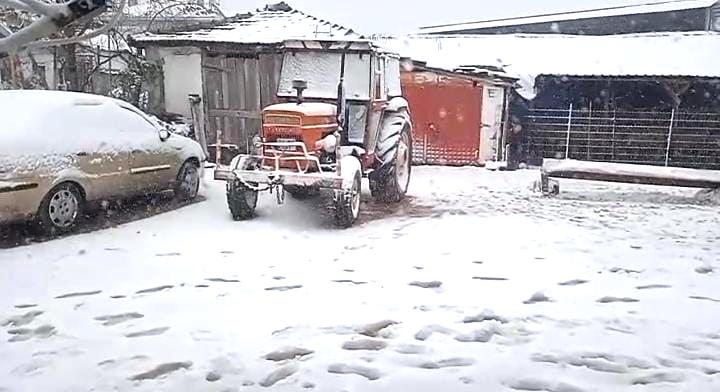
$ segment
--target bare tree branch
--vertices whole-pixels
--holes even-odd
[[[4,38],[0,38],[0,54],[14,52],[24,49],[30,49],[66,45],[91,39],[106,33],[122,19],[127,0],[122,0],[114,16],[102,27],[92,32],[67,38],[43,40],[71,24],[76,23],[88,17],[93,18],[96,12],[102,12],[102,8],[84,10],[88,5],[70,1],[62,4],[49,4],[39,0],[0,0],[0,5],[11,6],[17,9],[31,9],[35,13],[43,16],[31,24]],[[73,4],[82,11],[71,10]]]
[[[0,0],[0,6],[5,6],[3,7],[11,8],[23,11],[32,12],[32,9],[24,3],[21,2],[17,0]]]
[[[65,13],[61,11],[65,8],[63,5],[52,5],[40,0],[10,0],[10,1],[24,5],[26,10],[33,12],[39,15],[48,16],[56,16],[58,12]]]

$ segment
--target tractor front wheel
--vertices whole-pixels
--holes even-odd
[[[238,179],[235,179],[227,182],[227,201],[229,209],[234,220],[238,221],[250,219],[254,217],[258,199],[258,191],[252,187],[257,187],[257,184],[248,184],[244,183]],[[241,158],[236,167],[245,170],[252,169],[252,163],[247,158]]]
[[[349,228],[356,222],[360,214],[362,176],[361,165],[358,159],[354,157],[344,157],[341,163],[341,168],[344,185],[343,189],[335,191],[335,197],[334,201],[335,207],[335,221],[337,225],[342,228]]]

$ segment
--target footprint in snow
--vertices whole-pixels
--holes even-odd
[[[421,341],[425,341],[435,334],[438,333],[446,335],[453,335],[456,333],[451,329],[437,325],[430,325],[423,328],[414,335],[415,339]]]
[[[28,328],[11,329],[7,333],[13,336],[7,341],[12,343],[23,342],[33,339],[45,339],[54,336],[57,332],[55,327],[50,325],[44,325],[34,329]]]
[[[383,320],[377,322],[356,327],[355,330],[358,334],[374,338],[379,336],[380,332],[391,326],[399,324],[398,322],[391,320]]]
[[[475,360],[470,358],[451,358],[438,361],[428,361],[420,363],[418,367],[425,369],[437,369],[457,367],[467,367],[471,366],[475,364]]]
[[[520,379],[511,381],[506,383],[509,388],[518,391],[533,391],[556,392],[586,392],[586,390],[573,385],[561,382],[550,381],[539,379],[534,379],[528,378],[526,379]]]
[[[541,292],[536,292],[538,293],[533,294],[529,299],[523,302],[525,304],[533,304],[545,302],[551,302],[551,299]]]
[[[174,288],[174,286],[172,285],[162,285],[164,286],[160,286],[141,290],[136,292],[138,295],[155,293],[165,291]]]
[[[7,319],[0,323],[0,326],[7,327],[19,327],[31,324],[38,317],[45,313],[44,312],[35,310],[37,311],[31,311],[22,315],[14,316]]]
[[[207,382],[213,383],[221,380],[223,376],[218,373],[211,371],[212,372],[208,372],[205,378]]]
[[[188,361],[189,362],[175,362],[162,364],[150,370],[136,375],[130,378],[133,381],[155,380],[161,377],[180,370],[186,370],[190,369],[193,365],[193,363]]]
[[[299,365],[292,363],[279,368],[270,373],[264,378],[259,383],[260,386],[268,388],[273,386],[282,380],[286,379],[294,374],[299,370]]]
[[[210,282],[217,283],[240,283],[240,280],[235,279],[217,278],[209,278],[205,280]]]
[[[602,304],[619,303],[635,303],[640,301],[638,300],[633,298],[623,297],[619,297],[607,296],[601,298],[597,300],[597,302]]]
[[[289,286],[285,286],[269,287],[264,289],[267,291],[276,291],[283,292],[295,290],[300,289],[304,286],[300,285],[287,285]]]
[[[333,364],[328,367],[328,372],[332,374],[349,375],[357,375],[365,378],[371,381],[374,381],[380,379],[382,375],[379,370],[373,368],[357,365],[337,364]]]
[[[676,384],[685,381],[685,377],[683,373],[678,372],[662,371],[657,371],[648,374],[644,376],[638,377],[632,380],[632,385],[645,385],[665,383],[674,383]]]
[[[301,358],[310,355],[315,352],[312,350],[296,347],[285,347],[272,352],[265,355],[263,358],[270,361],[279,362]]]
[[[344,350],[355,351],[379,351],[384,349],[389,345],[385,342],[380,340],[370,339],[360,339],[356,340],[353,340],[343,343],[342,347]]]
[[[495,335],[498,334],[498,329],[494,325],[478,330],[474,331],[468,334],[460,334],[456,335],[454,339],[459,342],[466,343],[486,343],[490,342]]]
[[[64,299],[81,297],[98,295],[102,293],[102,291],[98,290],[99,291],[78,292],[71,293],[60,295],[55,297],[55,299]]]
[[[159,336],[163,334],[169,330],[171,328],[167,327],[161,327],[163,328],[158,328],[147,330],[130,333],[126,334],[125,337],[130,338],[150,337],[155,336]]]
[[[334,283],[343,284],[350,284],[358,286],[359,285],[365,285],[369,283],[367,282],[361,281],[357,281],[346,279],[338,279],[340,280],[335,280],[331,281]]]
[[[609,272],[614,273],[636,274],[639,274],[643,272],[643,271],[638,270],[626,269],[627,268],[614,267],[609,270]]]
[[[649,284],[651,285],[647,285],[637,286],[636,289],[638,290],[642,290],[661,289],[668,289],[673,287],[671,285],[661,284]]]
[[[694,270],[699,274],[709,274],[713,273],[715,269],[713,267],[707,266],[700,266],[702,267],[698,267]]]
[[[95,321],[101,321],[103,326],[112,326],[116,325],[144,317],[144,315],[136,312],[128,313],[114,315],[110,315],[95,317]]]
[[[411,286],[417,287],[421,288],[426,289],[435,289],[440,288],[443,284],[442,282],[438,281],[432,281],[426,282],[418,281],[414,281],[408,284]]]
[[[468,316],[463,319],[463,323],[467,324],[476,323],[481,323],[487,321],[495,321],[505,325],[508,321],[506,318],[496,315],[493,311],[489,310],[484,310],[484,311],[474,316]]]
[[[473,277],[473,280],[488,281],[494,281],[499,282],[503,281],[507,281],[510,279],[499,277],[487,277],[481,276],[479,277]]]
[[[576,280],[572,280],[564,282],[559,283],[560,286],[576,286],[583,285],[589,283],[589,281],[580,279],[574,279]]]

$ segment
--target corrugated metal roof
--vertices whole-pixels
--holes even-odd
[[[510,75],[519,79],[522,86],[520,93],[527,97],[533,97],[535,80],[539,75],[594,76],[684,76],[720,78],[720,33],[706,32],[689,33],[657,33],[607,36],[545,35],[464,35],[438,36],[416,35],[394,38],[376,38],[375,42],[404,56],[415,60],[427,62],[428,66],[451,70],[463,66],[490,66],[502,68]]]
[[[269,44],[280,43],[288,39],[355,39],[363,37],[349,28],[323,20],[284,5],[280,6],[269,6],[252,14],[240,16],[227,22],[211,28],[183,32],[137,35],[132,38],[139,43],[156,43],[176,41],[206,43],[210,42],[246,44]]]
[[[424,34],[445,33],[460,31],[511,26],[585,19],[616,16],[633,15],[663,12],[668,12],[712,7],[719,0],[675,0],[653,3],[603,8],[599,9],[565,12],[523,17],[518,17],[443,25],[422,27],[419,32]]]

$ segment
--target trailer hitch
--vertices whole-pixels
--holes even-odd
[[[268,186],[270,193],[272,194],[275,188],[276,200],[278,205],[284,205],[286,200],[286,192],[282,175],[276,177],[272,176],[269,177],[270,183]]]

